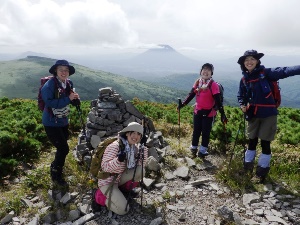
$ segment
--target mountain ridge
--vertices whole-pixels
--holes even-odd
[[[158,102],[170,103],[177,100],[177,96],[184,93],[182,91],[152,83],[138,80],[98,70],[95,70],[70,62],[76,68],[76,73],[70,77],[74,84],[74,85],[82,100],[91,100],[96,99],[100,88],[111,87],[119,92],[125,100],[131,100],[136,97],[143,100]],[[2,97],[15,98],[36,99],[40,85],[40,78],[50,75],[48,72],[49,68],[55,63],[56,59],[46,58],[48,57],[30,56],[23,59],[0,62],[0,74],[2,81],[0,84],[0,94]]]

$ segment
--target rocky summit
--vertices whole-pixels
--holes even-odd
[[[100,207],[96,210],[91,209],[92,189],[83,189],[81,183],[72,188],[73,192],[57,189],[48,190],[48,199],[39,199],[38,194],[22,198],[22,204],[26,207],[32,209],[30,214],[18,216],[12,211],[0,219],[0,224],[21,225],[26,224],[30,225],[47,224],[79,225],[83,224],[90,225],[102,224],[109,225],[161,225],[227,225],[231,224],[244,225],[300,225],[300,198],[296,190],[292,193],[287,193],[285,184],[270,183],[262,185],[262,190],[241,194],[234,192],[227,186],[216,179],[215,174],[227,161],[223,156],[212,153],[204,159],[194,160],[188,149],[189,141],[182,141],[180,145],[189,153],[184,157],[178,157],[176,151],[170,144],[173,140],[165,138],[160,131],[156,131],[150,119],[146,118],[147,124],[147,140],[146,145],[149,150],[149,158],[145,167],[146,173],[141,183],[128,198],[130,210],[128,214],[121,216],[114,214],[105,207]],[[73,156],[82,164],[89,165],[93,150],[103,139],[115,134],[129,123],[133,121],[140,122],[145,119],[143,115],[135,109],[133,105],[122,101],[121,97],[110,88],[99,89],[99,98],[93,101],[91,111],[88,115],[86,128],[89,135],[84,137],[82,133],[78,138],[78,144],[73,151]],[[168,167],[164,163],[167,156],[172,157],[178,166]],[[67,180],[73,180],[70,175]],[[22,179],[15,182],[21,183]]]

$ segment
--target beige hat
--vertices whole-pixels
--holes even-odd
[[[118,133],[120,134],[118,135],[122,135],[127,132],[134,131],[139,132],[137,133],[143,134],[143,126],[140,124],[136,122],[133,122],[129,123],[127,127],[126,127]]]

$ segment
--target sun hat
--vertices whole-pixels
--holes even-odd
[[[58,65],[59,66],[68,66],[69,70],[69,75],[71,75],[75,73],[75,68],[69,64],[70,63],[66,60],[57,60],[56,62],[49,70],[50,73],[53,74],[57,71],[55,71]]]
[[[244,54],[244,55],[240,57],[237,63],[241,65],[244,63],[246,57],[248,56],[252,56],[256,59],[258,60],[264,56],[264,54],[263,53],[259,53],[255,50],[247,50]]]
[[[133,122],[129,123],[127,127],[126,127],[118,133],[120,134],[118,135],[122,135],[126,133],[126,132],[135,131],[141,134],[143,134],[143,126],[140,124],[136,122]]]
[[[202,70],[206,67],[210,69],[213,75],[214,67],[213,65],[209,63],[206,63],[204,64],[203,65],[200,72],[200,74]]]

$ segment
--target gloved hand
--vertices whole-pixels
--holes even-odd
[[[179,110],[185,106],[184,104],[180,102],[180,106],[179,104],[176,109],[177,111],[178,113],[179,111]]]
[[[228,120],[225,114],[226,113],[221,113],[221,120],[224,125],[227,124]]]
[[[73,99],[71,102],[72,105],[75,106],[80,106],[81,102],[80,103],[80,99]]]
[[[118,156],[118,161],[120,162],[124,162],[126,158],[126,154],[125,151],[120,151],[117,156]]]

